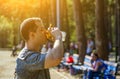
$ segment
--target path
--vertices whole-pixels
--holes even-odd
[[[10,57],[11,51],[7,50],[0,50],[0,79],[13,79],[14,78],[14,74],[15,64],[16,57]],[[67,72],[56,72],[58,71],[54,68],[52,68],[50,69],[51,79],[79,79],[79,77],[77,76],[72,76]],[[120,79],[120,76],[117,76],[117,79]]]
[[[15,64],[16,57],[10,57],[11,51],[7,50],[0,50],[0,79],[13,79],[14,78],[14,74]],[[58,72],[53,68],[50,69],[51,79],[68,79],[66,76],[63,76],[65,75]],[[72,78],[68,78],[71,79],[75,79],[71,77]]]

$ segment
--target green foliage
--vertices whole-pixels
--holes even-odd
[[[7,46],[12,44],[12,39],[13,41],[12,36],[12,31],[13,33],[12,28],[12,22],[9,21],[6,17],[2,16],[0,16],[0,37],[1,35],[0,43],[0,47],[8,47],[10,46]],[[6,45],[6,44],[7,44],[8,45]]]
[[[77,41],[76,38],[75,23],[73,13],[73,4],[71,0],[67,0],[68,6],[68,17],[69,23],[70,29],[69,27],[70,31],[70,41]]]
[[[51,11],[50,8],[51,0],[0,0],[0,32],[0,36],[3,36],[0,39],[0,47],[11,47],[11,46],[16,44],[20,41],[19,30],[19,26],[22,21],[26,18],[31,17],[40,17],[42,18],[44,23],[45,23],[45,26],[47,26],[49,25],[50,15],[51,15],[50,12]],[[86,35],[87,37],[92,36],[94,37],[95,29],[95,0],[81,0],[82,7],[83,13],[84,24],[86,32]],[[74,18],[73,11],[73,0],[67,0],[68,10],[68,17],[70,33],[70,41],[77,41],[76,38],[76,33],[75,22],[73,16]],[[114,11],[112,14],[112,28],[114,29],[115,22],[114,17]],[[115,0],[108,0],[110,5],[113,7],[114,1]]]
[[[39,0],[24,0],[26,1],[22,0],[8,0],[10,1],[6,0],[1,0],[3,1],[0,1],[1,4],[0,9],[0,29],[1,27],[0,31],[0,35],[4,36],[1,38],[0,39],[0,47],[10,47],[17,44],[20,40],[19,30],[19,26],[21,22],[22,21],[26,18],[31,17],[40,17],[40,5]],[[42,6],[41,8],[43,8]]]
[[[89,37],[94,37],[95,33],[94,35],[95,31],[95,27],[94,29],[95,25],[95,4],[94,6],[95,1],[93,0],[82,0],[83,11],[84,23],[86,31],[86,36]]]

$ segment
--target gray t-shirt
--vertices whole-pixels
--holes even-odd
[[[15,75],[16,73],[15,79],[50,79],[49,69],[45,69],[44,67],[45,59],[46,54],[43,54],[36,52],[28,50],[25,48],[20,52],[20,53],[16,61],[17,65],[16,66]]]

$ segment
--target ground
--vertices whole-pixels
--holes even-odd
[[[3,49],[5,50],[1,49],[3,50],[0,49],[0,61],[1,59],[0,64],[0,79],[13,79],[14,78],[15,64],[16,57],[11,57],[10,54],[11,56],[11,51],[9,50]],[[69,72],[58,72],[56,68],[50,68],[50,71],[51,79],[79,79],[79,75],[75,76],[71,76]],[[118,77],[117,75],[117,79],[120,79],[119,75]]]
[[[0,79],[13,79],[14,78],[15,64],[16,57],[11,57],[10,54],[11,56],[11,51],[9,50],[7,50],[3,49],[5,50],[0,50],[0,61],[1,59],[0,64]],[[69,74],[68,73],[66,78],[66,76],[63,76],[67,73],[63,72],[58,72],[56,68],[51,68],[50,71],[51,79],[68,79],[69,76],[69,79],[74,79],[74,77],[73,77]],[[62,73],[64,74],[61,74]]]

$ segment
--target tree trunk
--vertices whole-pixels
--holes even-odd
[[[85,54],[86,54],[86,40],[85,31],[83,18],[82,11],[82,6],[80,0],[73,0],[73,5],[74,13],[74,17],[76,24],[76,26],[77,38],[79,50],[80,62],[83,63]]]
[[[108,11],[108,27],[109,35],[108,33],[109,37],[110,38],[108,38],[111,43],[111,47],[113,47],[113,36],[112,31],[113,33],[112,26],[112,19],[113,13],[114,11],[112,5],[113,7],[113,2],[107,6],[109,7]],[[111,50],[112,50],[112,49],[111,48]]]
[[[65,50],[68,50],[69,49],[70,39],[69,26],[68,19],[68,15],[67,4],[67,0],[60,0],[60,24],[61,24],[60,28],[61,30],[66,32],[67,33],[65,43],[64,41]]]
[[[96,12],[96,22],[95,29],[96,33],[95,31],[96,46],[96,50],[98,54],[100,57],[101,58],[105,60],[108,60],[109,51],[108,50],[108,36],[106,32],[107,32],[105,26],[106,28],[104,21],[104,0],[96,0],[96,7],[95,12],[96,10],[95,14]]]
[[[56,0],[50,0],[50,6],[49,17],[49,21],[51,25],[52,23],[52,26],[56,26]]]
[[[120,59],[120,0],[116,0],[116,19],[115,23],[116,29],[116,63],[117,61],[117,57],[119,54],[119,61]]]

